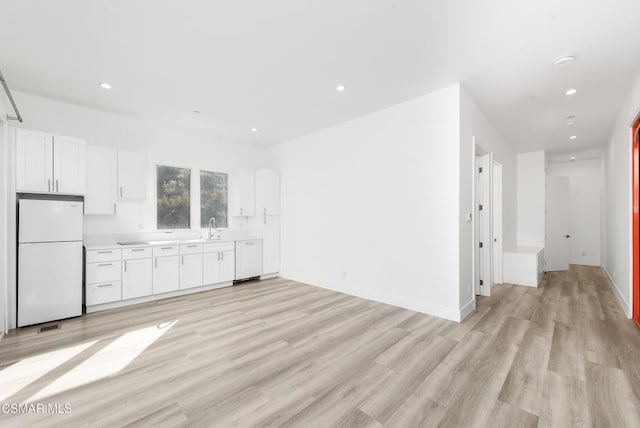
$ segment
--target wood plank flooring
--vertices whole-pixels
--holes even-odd
[[[506,285],[494,286],[492,298],[479,298],[477,310],[461,324],[286,280],[274,279],[93,314],[62,322],[62,329],[39,333],[32,327],[12,332],[0,342],[0,403],[71,403],[70,414],[0,415],[0,426],[75,426],[358,427],[539,427],[556,426],[640,427],[640,331],[626,319],[599,268],[573,265],[568,272],[548,273],[540,289]]]

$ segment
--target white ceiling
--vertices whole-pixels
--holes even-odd
[[[640,65],[640,2],[636,0],[351,0],[347,1],[259,0],[0,0],[0,68],[14,89],[115,112],[166,121],[197,128],[232,140],[267,146],[318,130],[460,81],[518,152],[541,149],[556,151],[580,150],[604,144],[626,91]],[[568,54],[577,56],[577,62],[564,70],[553,70],[552,60]],[[578,123],[567,128],[565,117],[576,114]],[[578,88],[578,94],[570,99],[563,94],[569,87]],[[113,84],[110,92],[98,87],[103,80]],[[340,83],[347,87],[341,94],[334,89]],[[573,143],[567,139],[572,133],[579,136]]]

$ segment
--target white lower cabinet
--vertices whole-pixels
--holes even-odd
[[[157,257],[154,259],[153,280],[153,294],[159,294],[179,290],[180,286],[180,257],[176,255],[177,256],[161,257]]]
[[[226,282],[235,280],[235,251],[225,251],[221,253],[221,265],[220,263],[221,272],[220,276],[221,282]]]
[[[181,255],[180,274],[180,289],[185,289],[203,286],[203,253],[197,253],[195,254],[187,254]]]
[[[86,288],[86,306],[90,306],[114,302],[122,300],[122,293],[121,280],[97,284],[88,284]]]
[[[121,268],[122,264],[120,250],[112,249],[86,252],[86,306],[91,306],[114,302],[122,300]]]
[[[152,262],[152,258],[146,258],[144,259],[137,259],[125,260],[123,264],[122,283],[122,299],[129,299],[151,295],[153,291],[153,283]]]
[[[233,281],[235,278],[235,253],[232,249],[227,251],[220,251],[204,254],[204,284],[209,285]]]

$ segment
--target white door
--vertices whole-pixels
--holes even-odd
[[[16,129],[16,192],[52,192],[53,168],[53,137],[49,134],[21,129]]]
[[[491,194],[492,162],[492,154],[488,154],[476,157],[476,179],[475,200],[476,204],[475,209],[476,218],[475,227],[475,249],[476,261],[475,266],[475,291],[477,295],[490,296],[492,280],[491,269],[491,250],[492,246],[491,219]]]
[[[119,150],[118,153],[118,197],[122,200],[133,200],[140,201],[146,199],[147,169],[147,162],[146,158],[143,154]]]
[[[547,176],[546,199],[546,244],[545,249],[546,271],[560,271],[569,269],[570,247],[570,190],[568,177],[555,177]]]
[[[280,216],[264,216],[263,233],[263,265],[262,274],[265,275],[278,273],[280,269]]]
[[[492,216],[492,233],[493,237],[492,248],[493,274],[493,284],[503,284],[503,220],[502,165],[494,161],[492,167],[492,204],[491,208]]]
[[[235,251],[225,251],[220,253],[221,257],[220,266],[220,282],[224,282],[233,281],[235,277]]]
[[[180,289],[185,289],[203,286],[203,255],[201,252],[196,254],[188,254],[180,256],[181,257],[180,276]]]
[[[166,257],[158,257],[154,259],[153,282],[153,294],[159,294],[179,290],[180,282],[180,260],[179,256],[170,256]]]
[[[153,287],[152,258],[144,259],[125,260],[123,265],[122,286],[122,299],[128,299],[152,295]]]
[[[257,214],[261,216],[265,216],[280,215],[280,183],[279,174],[277,171],[267,170],[257,170],[255,179],[256,183],[256,204],[259,211]]]
[[[117,151],[113,149],[91,146],[87,146],[86,151],[85,215],[116,215],[117,190]]]
[[[236,244],[236,279],[244,279],[259,276],[262,274],[262,240],[252,240],[250,241],[238,241]]]
[[[222,282],[220,264],[221,266],[221,252],[214,252],[212,253],[205,253],[203,256],[204,284],[207,285],[215,284],[221,282]]]
[[[18,254],[18,327],[56,320],[82,315],[82,242],[60,242],[54,243],[20,244]]]
[[[56,193],[69,194],[76,194],[80,195],[84,194],[85,188],[85,144],[84,140],[74,138],[54,135],[54,151],[53,160],[54,180],[53,184]]]

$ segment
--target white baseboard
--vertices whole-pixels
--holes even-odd
[[[233,282],[230,281],[222,283],[187,289],[170,292],[157,295],[146,296],[138,298],[131,299],[90,306],[86,306],[86,313],[91,313],[99,311],[117,308],[136,304],[145,303],[158,300],[201,292],[232,286]]]
[[[570,264],[577,265],[591,266],[595,266],[599,267],[600,266],[600,262],[599,260],[587,259],[570,259]]]
[[[511,284],[526,286],[533,287],[538,287],[540,278],[519,277],[511,276],[504,276],[504,283]]]
[[[605,275],[616,297],[622,308],[625,315],[631,320],[632,317],[631,309],[628,302],[620,291],[615,281],[605,266],[600,266]]]
[[[307,276],[294,273],[281,272],[280,277],[310,285],[370,300],[381,303],[399,307],[426,314],[450,320],[459,322],[464,318],[461,310],[454,308],[450,308],[424,301],[418,301],[400,296],[364,288],[348,284],[341,284],[339,285]],[[464,310],[468,312],[466,305]]]
[[[464,305],[460,311],[460,321],[462,321],[463,320],[473,312],[474,312],[476,308],[476,304],[475,299],[472,299],[471,301]]]

